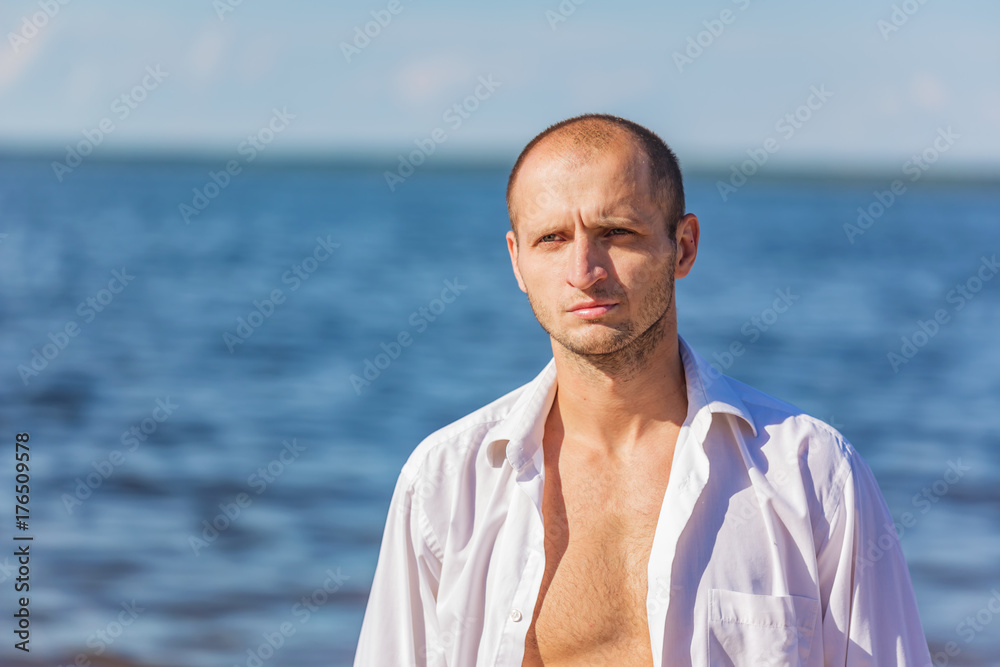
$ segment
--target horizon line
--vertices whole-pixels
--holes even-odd
[[[260,169],[353,170],[394,172],[400,155],[390,155],[381,151],[337,151],[328,155],[304,151],[279,153],[259,154],[253,164],[240,164],[244,169]],[[842,162],[826,165],[801,161],[797,163],[758,169],[753,176],[754,180],[847,181],[872,181],[898,178],[904,180],[900,169],[883,166],[853,166]],[[146,149],[138,151],[105,151],[98,155],[90,154],[83,161],[101,164],[187,165],[217,167],[235,158],[232,154],[215,151]],[[960,165],[947,167],[935,167],[924,172],[919,180],[933,183],[1000,184],[1000,165]],[[511,170],[514,160],[495,154],[483,156],[453,156],[428,161],[417,167],[420,171],[446,172],[474,170],[479,171]],[[66,159],[66,154],[44,149],[13,148],[0,146],[0,162],[56,162]],[[724,163],[718,160],[691,160],[681,164],[685,176],[727,179],[736,162]]]

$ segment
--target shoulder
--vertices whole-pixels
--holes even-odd
[[[512,391],[431,433],[414,448],[400,471],[396,489],[398,510],[417,518],[426,539],[438,556],[443,559],[448,543],[465,535],[473,528],[471,523],[451,520],[461,507],[474,507],[478,504],[471,501],[481,489],[500,482],[498,471],[480,462],[485,460],[484,448],[492,441],[494,429],[508,417],[531,383]]]
[[[758,458],[767,462],[768,477],[796,477],[801,479],[804,489],[822,508],[823,514],[830,515],[840,503],[846,485],[854,476],[871,474],[862,457],[844,435],[830,423],[805,412],[797,406],[727,376],[727,380],[735,393],[743,403],[754,422],[757,434],[748,448],[759,452]]]
[[[426,477],[452,471],[467,465],[486,444],[485,439],[492,428],[508,416],[520,397],[531,383],[521,386],[464,416],[434,431],[418,443],[403,466],[401,475],[412,483]]]
[[[843,456],[849,456],[852,449],[841,433],[832,425],[804,411],[790,402],[780,399],[726,375],[727,382],[746,407],[754,421],[759,436],[761,430],[780,431],[794,430],[821,440],[825,440]]]

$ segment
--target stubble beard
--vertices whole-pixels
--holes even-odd
[[[671,311],[674,291],[674,262],[676,255],[676,248],[671,255],[663,280],[644,298],[637,315],[614,328],[611,336],[595,340],[575,340],[553,326],[549,311],[534,301],[528,293],[528,299],[533,311],[542,328],[562,347],[569,353],[569,359],[587,374],[597,374],[622,380],[627,380],[635,376],[646,364],[666,335],[665,319]],[[596,293],[590,296],[596,299],[613,298],[618,295]],[[596,323],[588,326],[607,326]]]

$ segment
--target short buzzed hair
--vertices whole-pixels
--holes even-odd
[[[515,181],[525,159],[535,146],[548,137],[558,138],[570,145],[596,153],[610,145],[623,133],[635,141],[647,157],[650,181],[654,199],[664,214],[671,240],[675,235],[677,226],[686,211],[681,170],[676,156],[666,143],[652,131],[632,121],[610,114],[583,114],[559,122],[550,126],[533,138],[520,153],[509,175],[506,193],[506,201],[512,228],[516,234],[512,196]]]

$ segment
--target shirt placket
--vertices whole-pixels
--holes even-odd
[[[518,526],[522,532],[519,536],[525,548],[511,559],[510,566],[516,568],[511,580],[518,582],[509,598],[506,619],[501,633],[495,666],[500,667],[516,667],[522,665],[525,639],[534,611],[544,572],[545,561],[544,546],[544,529],[542,517],[542,500],[541,447],[517,474],[516,484],[521,492],[513,502],[519,509],[511,515],[512,527]]]
[[[681,426],[670,475],[653,540],[647,570],[648,584],[646,605],[654,667],[662,667],[667,615],[673,592],[682,584],[673,580],[672,571],[678,549],[682,547],[679,543],[683,531],[692,516],[695,505],[706,485],[708,477],[708,461],[703,445],[711,419],[711,413],[707,408],[699,411],[690,425]]]

